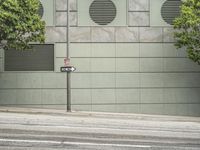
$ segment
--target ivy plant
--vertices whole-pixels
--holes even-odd
[[[41,20],[41,18],[38,13],[39,8],[40,4],[39,0],[0,0],[0,48],[6,49],[10,49],[12,48],[18,50],[23,50],[28,49],[30,48],[29,43],[31,42],[44,43],[45,39],[45,22]]]
[[[176,41],[175,46],[176,44],[177,48],[185,48],[188,54],[188,57],[192,60],[200,65],[200,0],[183,0],[182,3],[181,7],[180,16],[175,19],[174,22],[174,30],[175,28],[174,36]]]

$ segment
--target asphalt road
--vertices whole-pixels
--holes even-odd
[[[0,150],[200,150],[200,117],[192,120],[182,119],[177,120],[169,117],[171,119],[163,119],[162,117],[154,118],[150,116],[146,117],[134,116],[128,116],[124,115],[122,116],[111,114],[96,115],[76,113],[63,115],[32,114],[14,113],[10,113],[0,112]]]

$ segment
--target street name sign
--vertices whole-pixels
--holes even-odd
[[[73,72],[77,69],[75,67],[71,66],[65,66],[60,68],[61,70],[61,72]]]

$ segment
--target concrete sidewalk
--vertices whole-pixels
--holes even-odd
[[[129,114],[106,113],[94,112],[65,112],[65,110],[39,109],[22,108],[4,107],[0,107],[0,150],[67,150],[134,150],[199,150],[200,146],[200,118],[196,117],[187,117],[165,116],[151,115]]]
[[[88,117],[103,118],[128,119],[142,120],[163,121],[169,121],[188,122],[200,122],[200,117],[176,116],[158,115],[153,115],[139,114],[121,113],[115,113],[99,112],[95,112],[77,111],[67,112],[66,110],[48,109],[31,108],[15,107],[1,107],[0,105],[0,112],[20,113],[31,114],[39,114],[50,115],[69,116],[77,116]]]

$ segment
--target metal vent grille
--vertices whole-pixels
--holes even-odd
[[[41,45],[33,45],[33,50],[20,51],[14,50],[5,50],[5,71],[54,71],[54,45],[52,44],[45,44]]]
[[[161,15],[164,21],[169,24],[172,25],[175,18],[179,16],[180,14],[180,7],[182,3],[181,0],[168,0],[164,2],[161,9]]]
[[[91,4],[89,9],[89,13],[92,20],[96,23],[100,25],[107,25],[113,21],[116,17],[117,11],[115,4],[110,0],[94,0]]]
[[[38,11],[39,16],[42,17],[43,17],[44,13],[44,8],[41,2],[38,3],[40,3]]]

